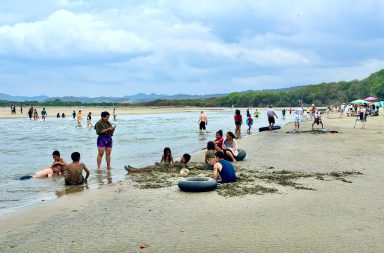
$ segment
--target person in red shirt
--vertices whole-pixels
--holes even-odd
[[[242,116],[240,112],[240,110],[236,109],[235,113],[234,118],[236,128],[235,135],[236,133],[236,138],[241,138],[241,130],[242,120]]]
[[[216,132],[216,139],[214,141],[215,146],[215,150],[219,152],[223,152],[222,147],[223,142],[224,142],[223,136],[223,132],[224,131],[220,130]]]

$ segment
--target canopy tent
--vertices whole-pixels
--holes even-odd
[[[363,104],[367,104],[367,101],[360,99],[356,100],[355,100],[350,103],[353,104],[357,104],[362,105]]]
[[[377,99],[378,98],[374,97],[371,96],[364,99],[366,101],[376,101]]]

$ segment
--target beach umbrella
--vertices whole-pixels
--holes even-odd
[[[364,99],[366,101],[374,101],[378,99],[375,97],[374,97],[371,96]]]
[[[359,104],[360,105],[368,103],[367,102],[367,101],[360,99],[356,100],[355,100],[350,103],[353,104]]]

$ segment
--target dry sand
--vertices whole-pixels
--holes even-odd
[[[252,194],[239,197],[223,197],[216,192],[190,193],[180,192],[176,186],[157,189],[139,189],[133,186],[130,175],[126,180],[99,190],[93,190],[67,195],[55,201],[42,203],[37,207],[0,217],[0,252],[218,252],[384,252],[384,193],[383,180],[384,117],[368,117],[367,129],[353,128],[355,118],[341,118],[337,113],[324,118],[325,127],[337,129],[341,134],[286,134],[293,125],[289,125],[280,131],[266,132],[240,140],[241,147],[247,150],[246,160],[238,163],[242,171],[256,171],[261,174],[270,174],[274,171],[298,171],[302,173],[328,173],[344,171],[358,171],[364,174],[348,176],[344,182],[327,176],[322,181],[313,177],[297,179],[296,183],[316,190],[301,190],[260,179],[255,180],[253,184],[276,188],[279,192],[260,195]],[[201,152],[194,155],[193,160],[203,160]],[[312,123],[304,123],[303,127],[307,131]],[[141,243],[147,247],[140,249]]]

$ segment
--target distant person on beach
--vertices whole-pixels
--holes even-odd
[[[56,117],[59,118],[60,118],[60,113],[58,112]]]
[[[95,129],[98,136],[97,141],[98,152],[97,161],[97,165],[98,169],[100,169],[101,163],[104,153],[106,154],[107,169],[111,169],[110,163],[111,159],[112,145],[113,142],[112,137],[114,133],[116,126],[114,128],[112,125],[109,121],[110,115],[107,111],[105,111],[101,113],[101,119],[95,124],[94,129]]]
[[[256,108],[254,114],[255,118],[258,118],[260,113]]]
[[[209,141],[207,144],[207,151],[205,153],[205,158],[204,160],[207,165],[208,163],[208,156],[209,154],[213,154],[214,155],[216,153],[215,144],[213,141]]]
[[[214,155],[210,153],[208,157],[209,164],[213,166],[213,173],[212,178],[218,181],[218,183],[227,183],[236,182],[236,172],[234,167],[231,162],[224,160],[224,156],[222,152],[218,152]]]
[[[205,115],[204,111],[201,111],[198,122],[199,126],[199,131],[201,132],[206,131],[206,127],[208,123],[208,118],[206,114]]]
[[[76,114],[75,109],[72,113],[73,118],[75,121],[76,117]]]
[[[251,107],[249,107],[246,112],[246,114],[247,118],[251,116],[250,111]]]
[[[318,108],[313,105],[312,113],[314,118],[314,121],[312,125],[312,130],[314,130],[314,125],[317,124],[317,125],[321,124],[321,128],[323,129],[323,124],[320,112],[319,112]]]
[[[67,165],[65,168],[64,173],[65,181],[65,185],[80,185],[86,182],[90,174],[90,172],[86,166],[85,164],[80,162],[80,153],[76,152],[75,152],[71,154],[72,163]],[[85,179],[83,175],[83,170],[84,170],[86,174]]]
[[[252,115],[249,115],[246,121],[246,122],[248,126],[247,132],[250,134],[251,132],[251,128],[253,124],[253,120],[251,116]]]
[[[303,109],[299,105],[295,110],[294,123],[295,121],[295,128],[298,133],[300,133],[300,124],[302,117],[303,113]]]
[[[267,113],[269,125],[270,130],[272,130],[275,123],[275,117],[278,118],[278,117],[274,110],[273,111],[272,106],[271,104],[267,110]]]
[[[28,111],[28,116],[31,121],[33,115],[33,111],[32,106]]]
[[[366,114],[367,111],[365,107],[366,106],[360,106],[359,117],[361,124],[362,122],[362,127],[360,128],[365,128],[365,124],[367,116],[367,112]]]
[[[160,163],[160,164],[169,165],[174,163],[174,162],[171,150],[169,147],[165,147],[167,148],[164,148],[162,157]]]
[[[219,152],[223,152],[222,147],[222,145],[224,141],[223,135],[223,131],[222,130],[218,130],[216,133],[216,134],[214,142],[215,146],[215,150]]]
[[[76,117],[77,121],[77,126],[82,126],[83,117],[82,116],[82,112],[83,111],[79,110]]]
[[[92,114],[90,111],[87,116],[87,127],[93,126],[92,121]]]
[[[235,112],[234,118],[235,126],[235,130],[236,138],[241,138],[241,126],[243,122],[241,112],[240,114],[240,110],[236,109]]]
[[[47,112],[45,108],[43,108],[43,110],[41,112],[42,120],[45,122],[47,114]]]
[[[236,162],[236,158],[238,154],[238,147],[237,142],[235,138],[235,135],[231,132],[227,132],[225,141],[224,141],[222,146],[223,152],[225,159],[234,162]]]
[[[61,114],[62,119],[63,118],[67,117],[66,116],[64,112]]]
[[[20,105],[20,113],[23,114],[23,107],[24,106]]]
[[[116,121],[117,117],[117,116],[115,108],[113,110],[113,120]]]
[[[185,153],[180,159],[180,161],[177,161],[170,165],[161,164],[157,163],[155,165],[151,165],[140,168],[136,168],[129,165],[124,166],[124,167],[128,173],[146,173],[156,171],[170,172],[171,173],[176,172],[184,168],[188,168],[188,163],[191,159],[191,155],[187,153]],[[203,169],[203,165],[197,168],[199,168]]]
[[[292,113],[292,108],[290,107],[289,112],[290,116]]]
[[[10,108],[11,108],[11,114],[16,114],[16,107],[13,103]]]
[[[282,113],[283,120],[285,118],[286,112],[285,108],[283,108]]]
[[[62,175],[64,171],[65,166],[67,165],[65,161],[60,156],[60,152],[56,150],[52,153],[53,162],[51,166],[40,171],[35,173],[32,177],[35,178],[40,178],[56,176]]]

